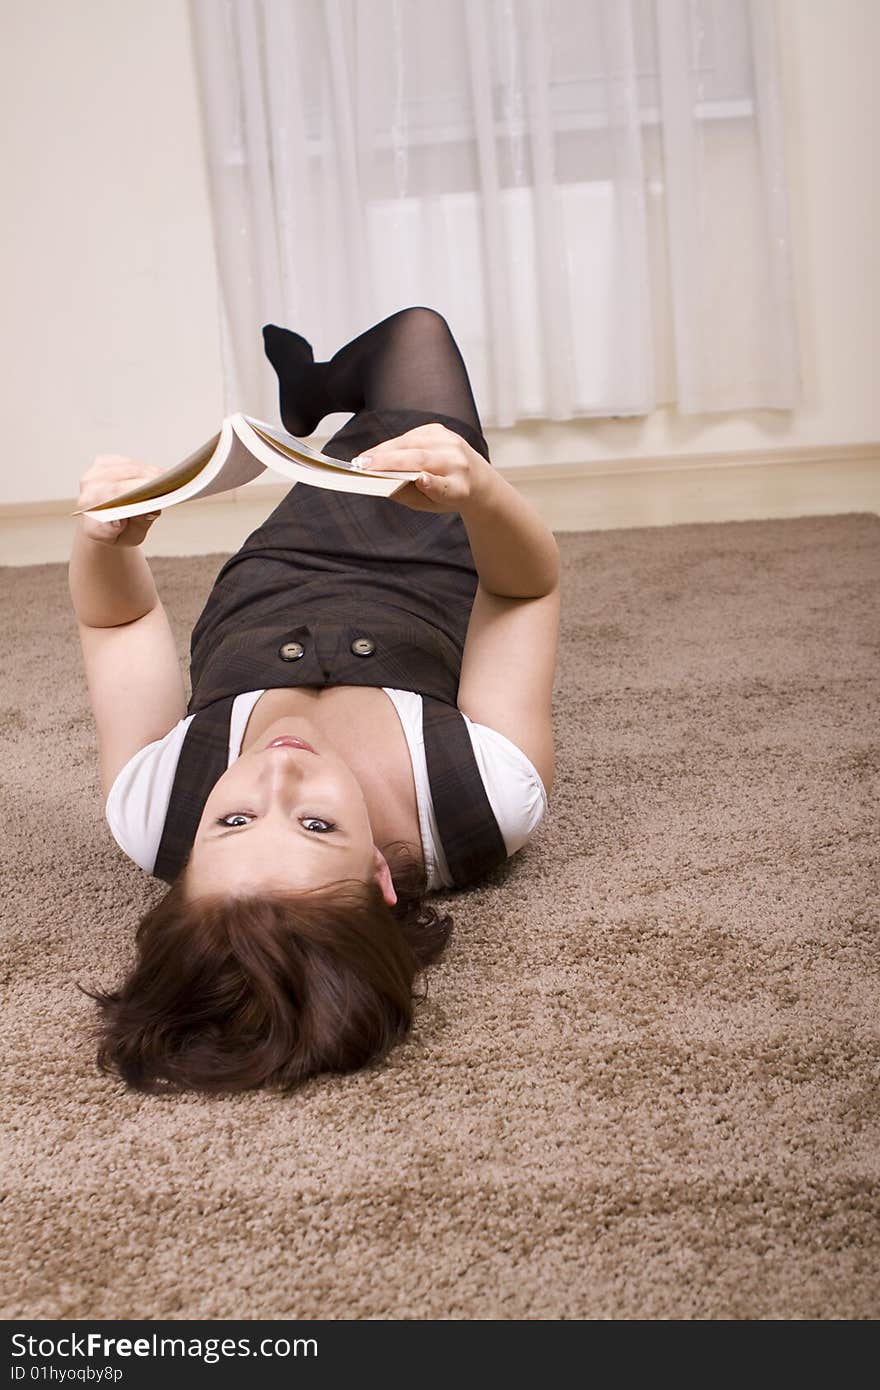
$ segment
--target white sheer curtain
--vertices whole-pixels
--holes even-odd
[[[484,425],[503,427],[522,419],[644,414],[668,402],[684,413],[791,407],[800,399],[774,0],[196,0],[189,0],[207,150],[220,287],[226,409],[277,416],[276,378],[262,352],[261,325],[273,321],[305,335],[321,361],[370,324],[409,304],[425,304],[444,314],[463,351]]]

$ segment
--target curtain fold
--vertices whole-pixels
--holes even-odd
[[[261,324],[271,321],[293,328],[311,340],[319,361],[372,323],[409,304],[425,304],[443,312],[461,346],[484,424],[503,428],[523,419],[642,415],[668,403],[685,413],[792,407],[802,399],[790,262],[790,238],[775,11],[769,0],[443,0],[188,0],[203,122],[219,281],[225,409],[277,417],[276,382],[262,351]]]

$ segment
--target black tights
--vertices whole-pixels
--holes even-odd
[[[312,346],[299,334],[272,324],[263,326],[264,349],[278,376],[281,418],[286,430],[300,438],[312,434],[326,414],[341,411],[418,410],[449,416],[473,426],[479,434],[483,432],[463,358],[443,315],[430,308],[419,306],[400,310],[362,333],[337,351],[328,362],[314,362]]]

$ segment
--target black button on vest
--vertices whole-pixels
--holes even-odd
[[[304,646],[300,642],[292,641],[283,644],[279,649],[278,653],[281,659],[285,661],[293,661],[301,658],[304,654]]]

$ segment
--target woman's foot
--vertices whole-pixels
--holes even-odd
[[[324,416],[332,411],[325,389],[326,363],[315,363],[311,345],[299,334],[272,324],[266,324],[262,330],[266,354],[278,377],[280,415],[286,430],[298,437],[305,437],[313,433]]]

